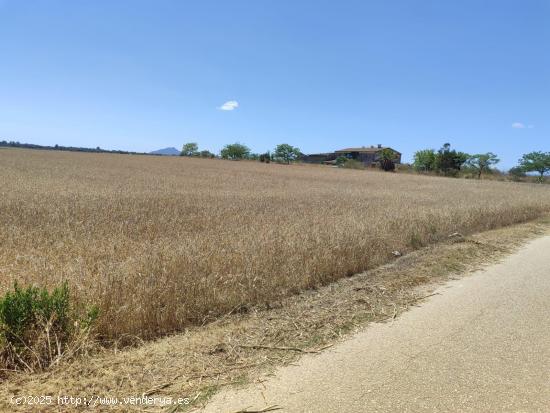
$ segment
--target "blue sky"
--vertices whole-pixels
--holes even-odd
[[[0,138],[40,144],[72,145],[146,151],[196,140],[201,148],[217,151],[225,144],[240,141],[259,153],[272,148],[278,143],[289,142],[307,153],[330,151],[343,147],[383,143],[400,150],[408,161],[416,149],[437,148],[449,140],[456,148],[470,153],[494,151],[502,158],[501,167],[512,167],[523,152],[550,149],[550,0],[486,1],[285,1],[250,0],[214,1],[32,1],[0,0]]]

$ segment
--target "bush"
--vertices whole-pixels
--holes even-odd
[[[508,174],[511,180],[514,181],[518,182],[522,180],[522,179],[526,177],[526,174],[522,167],[518,166],[509,169]]]
[[[401,163],[403,164],[395,164],[395,167],[396,171],[401,172],[410,172],[408,173],[415,171],[414,166],[410,164],[406,163]]]
[[[396,170],[395,169],[395,163],[390,159],[381,159],[379,163],[381,169],[387,172]]]
[[[216,155],[207,150],[203,150],[199,152],[198,156],[202,158],[215,158],[216,156]]]
[[[344,168],[353,169],[365,169],[365,165],[361,162],[353,159],[348,159],[343,165]]]
[[[340,156],[336,158],[335,162],[337,166],[343,166],[349,159],[343,156]]]
[[[47,289],[30,286],[24,289],[15,284],[13,291],[6,292],[4,296],[0,298],[0,364],[9,369],[16,369],[23,368],[31,371],[44,368],[62,358],[73,343],[78,342],[89,333],[91,327],[98,315],[97,307],[93,307],[81,318],[77,317],[75,310],[71,307],[68,284],[65,282],[50,293]]]

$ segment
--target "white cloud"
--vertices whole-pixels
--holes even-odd
[[[514,122],[511,126],[516,129],[524,129],[526,128],[531,129],[535,128],[535,126],[531,124],[529,124],[527,125],[521,122]]]
[[[232,111],[239,107],[239,103],[237,101],[233,100],[226,102],[217,109],[219,109],[225,111]]]

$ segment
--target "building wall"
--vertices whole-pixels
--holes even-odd
[[[352,159],[358,160],[368,166],[378,161],[378,152],[348,152],[346,153],[329,153],[317,154],[305,155],[300,159],[304,162],[311,163],[322,163],[326,161],[331,161],[336,159],[337,157],[342,156]],[[401,163],[401,155],[399,153],[394,162],[398,164]]]
[[[377,161],[377,154],[375,153],[361,153],[360,155],[360,159],[364,164],[368,166]]]
[[[325,161],[329,161],[333,160],[337,157],[335,153],[326,153],[322,154],[318,154],[304,155],[301,160],[304,162],[309,163],[322,163]]]
[[[360,155],[363,155],[362,160],[365,165],[370,165],[374,163],[379,161],[379,153],[378,152],[374,153],[365,153]],[[397,155],[394,159],[394,163],[399,164],[401,163],[401,154],[397,153]]]

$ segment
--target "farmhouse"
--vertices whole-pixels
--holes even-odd
[[[397,164],[401,163],[401,153],[390,147],[385,147],[380,144],[376,146],[366,146],[341,149],[331,153],[327,153],[304,155],[303,160],[304,162],[315,163],[332,163],[339,157],[345,157],[349,159],[353,159],[361,162],[367,166],[375,166],[379,160],[381,152],[385,149],[391,149],[395,154],[395,158],[392,160]]]
[[[388,147],[384,147],[380,144],[375,147],[375,146],[366,147],[348,148],[335,151],[336,157],[343,156],[349,159],[357,160],[362,162],[366,165],[369,166],[379,161],[380,154],[384,149],[388,149],[392,150],[395,154],[395,158],[392,160],[397,164],[401,163],[401,153],[393,149]]]

